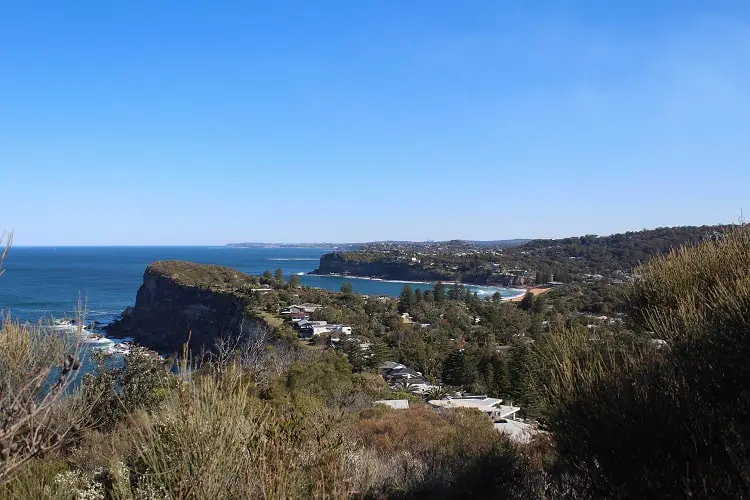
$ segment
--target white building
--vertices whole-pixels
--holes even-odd
[[[377,404],[382,404],[390,407],[394,409],[409,409],[409,401],[405,399],[398,399],[396,400],[379,400],[374,402]]]
[[[520,411],[520,407],[502,405],[502,399],[492,398],[485,396],[465,396],[461,398],[450,398],[438,400],[430,400],[428,403],[433,406],[440,408],[475,408],[487,414],[495,421],[497,421],[508,418],[515,420],[515,414]]]
[[[299,323],[300,333],[300,338],[310,338],[325,334],[329,334],[352,335],[352,327],[348,325],[328,324],[324,321],[307,321]]]

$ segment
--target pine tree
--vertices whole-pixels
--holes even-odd
[[[498,356],[493,363],[494,367],[492,381],[492,389],[498,396],[505,397],[509,395],[511,385],[510,384],[510,376],[507,362],[503,356]]]
[[[277,268],[274,273],[274,278],[280,283],[284,283],[285,279],[284,273],[282,269],[281,268]]]
[[[406,313],[410,312],[415,302],[415,295],[410,285],[406,284],[402,289],[399,300],[398,308],[401,313]]]
[[[433,292],[435,303],[441,303],[445,301],[446,297],[444,284],[440,280],[435,284]]]
[[[519,306],[522,310],[526,311],[530,311],[532,309],[534,301],[534,295],[529,292],[527,292],[519,303]]]
[[[290,278],[289,282],[289,286],[292,288],[297,288],[301,286],[301,282],[298,276],[293,274]]]
[[[388,345],[382,342],[375,342],[371,345],[368,358],[367,356],[366,366],[370,368],[377,368],[382,363],[391,359],[394,355]]]
[[[477,364],[473,357],[464,350],[455,350],[449,354],[444,363],[443,370],[443,379],[447,384],[455,386],[467,386],[472,384],[476,380],[478,372]]]
[[[544,312],[546,308],[546,302],[545,297],[541,295],[534,297],[534,301],[532,309],[534,313],[539,314],[544,313]]]
[[[368,362],[368,358],[367,353],[363,350],[358,342],[350,338],[342,339],[343,348],[342,349],[343,353],[347,356],[348,361],[354,372],[361,372],[366,366]]]

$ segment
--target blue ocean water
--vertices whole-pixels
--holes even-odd
[[[0,310],[20,320],[35,322],[46,318],[70,316],[76,311],[79,297],[86,303],[86,320],[108,322],[114,319],[127,307],[133,305],[147,265],[156,260],[175,259],[228,266],[250,274],[262,274],[264,270],[280,268],[288,275],[302,273],[299,277],[303,284],[338,292],[344,283],[351,283],[355,293],[398,296],[404,283],[346,277],[306,275],[318,266],[320,256],[331,250],[322,248],[276,248],[270,249],[218,247],[13,247],[4,265],[6,271],[0,278]],[[516,295],[519,291],[499,288],[471,287],[481,296],[491,295],[497,290],[504,296]],[[412,284],[413,288],[432,289],[431,284]]]

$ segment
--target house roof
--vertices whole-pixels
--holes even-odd
[[[503,399],[492,398],[481,396],[471,397],[453,398],[437,400],[430,400],[429,404],[437,407],[450,408],[457,408],[461,407],[470,408],[476,408],[485,411],[499,412],[501,417],[509,416],[521,409],[518,407],[514,407],[501,405]]]
[[[527,443],[531,441],[534,436],[538,431],[530,425],[516,420],[509,420],[502,423],[495,423],[494,428],[504,434],[511,439],[523,443]]]
[[[327,321],[316,321],[304,320],[297,323],[302,329],[302,327],[315,326],[323,326],[327,325]]]
[[[427,383],[423,378],[419,377],[413,377],[415,378],[400,379],[395,383],[402,383],[412,385],[426,385]]]
[[[396,362],[392,361],[385,361],[378,366],[379,369],[383,370],[387,369],[389,370],[394,368],[398,366],[403,366]]]
[[[406,367],[402,365],[400,365],[392,369],[387,372],[386,376],[390,378],[395,377],[400,377],[404,376],[411,377],[415,377],[422,376],[422,374],[412,369]]]
[[[390,407],[394,409],[409,409],[409,401],[405,399],[398,399],[396,400],[379,400],[374,402],[377,404],[383,404]]]

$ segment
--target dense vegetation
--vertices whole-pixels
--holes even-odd
[[[644,263],[653,256],[663,254],[679,246],[712,238],[724,231],[728,226],[680,227],[662,228],[604,236],[590,235],[553,240],[531,240],[522,245],[498,246],[476,245],[469,242],[450,242],[434,243],[427,246],[414,244],[366,245],[356,251],[334,253],[338,273],[349,268],[356,271],[362,263],[371,264],[366,269],[373,275],[390,279],[406,279],[421,272],[428,272],[445,281],[461,281],[465,283],[488,284],[497,283],[509,285],[526,284],[542,284],[551,280],[567,282],[591,279],[592,275],[610,280],[626,280],[634,267]],[[321,269],[325,271],[326,259],[332,258],[325,255],[321,261]]]
[[[377,357],[395,357],[454,387],[473,387],[522,400],[528,412],[546,431],[528,445],[514,444],[495,431],[487,418],[474,411],[435,411],[411,395],[412,409],[399,411],[372,405],[376,399],[400,396],[372,371],[373,362],[353,351],[300,344],[281,323],[246,339],[222,339],[210,357],[190,366],[189,356],[163,363],[134,352],[122,366],[102,368],[84,379],[79,390],[48,402],[47,420],[38,420],[35,429],[18,424],[15,407],[29,408],[40,393],[20,391],[34,375],[22,370],[2,373],[3,394],[18,394],[11,404],[4,399],[3,449],[9,450],[0,464],[0,498],[379,498],[449,498],[468,495],[483,498],[741,498],[750,497],[749,450],[750,373],[746,362],[750,349],[750,227],[738,227],[708,241],[655,258],[637,270],[633,282],[625,286],[605,285],[627,293],[616,297],[578,285],[512,304],[480,299],[458,287],[427,293],[406,288],[398,300],[359,297],[346,286],[339,295],[306,288],[269,271],[261,280],[275,291],[253,294],[254,307],[274,317],[281,305],[302,300],[324,305],[315,315],[353,324],[357,335],[370,336]],[[1,334],[3,364],[20,367],[30,358],[41,367],[57,367],[75,345],[53,343],[42,351],[29,341],[35,329],[4,322]],[[54,436],[55,429],[70,430],[47,449],[19,446],[33,435]],[[606,320],[578,308],[602,308],[605,304],[616,312]],[[8,459],[23,456],[23,463],[10,470]],[[409,313],[414,323],[404,323],[402,313]],[[624,313],[624,322],[609,321]]]
[[[158,261],[153,263],[147,268],[146,273],[152,273],[167,277],[176,282],[184,285],[195,286],[211,290],[222,290],[226,289],[241,290],[259,286],[257,279],[239,271],[224,266],[194,263],[182,261]]]

